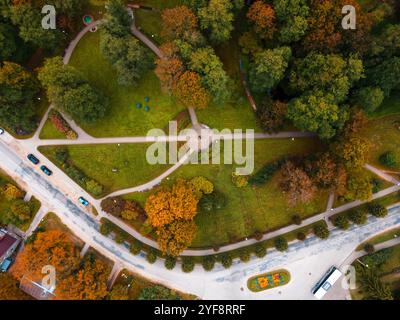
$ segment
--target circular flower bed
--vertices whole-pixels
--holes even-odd
[[[290,281],[290,274],[287,270],[281,269],[283,270],[279,270],[259,275],[252,277],[248,280],[247,285],[249,290],[254,292],[258,292],[277,287],[285,285]]]

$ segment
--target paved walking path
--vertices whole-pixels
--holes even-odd
[[[113,286],[123,268],[123,266],[121,263],[117,262],[115,262],[113,266],[112,270],[107,281],[107,289],[110,290]]]
[[[187,136],[169,137],[126,137],[104,138],[95,138],[90,136],[86,133],[74,122],[68,119],[71,126],[80,135],[77,140],[60,139],[50,140],[39,140],[38,138],[40,131],[44,124],[45,119],[43,119],[33,139],[29,139],[21,143],[31,150],[36,148],[41,145],[61,145],[98,144],[137,143],[142,143],[160,141],[187,141]],[[144,191],[152,188],[160,183],[164,179],[186,162],[190,155],[188,152],[180,161],[154,180],[140,186],[117,191],[108,196],[119,196],[127,193]],[[75,184],[74,193],[71,197],[76,197],[78,193],[84,195],[100,213],[98,219],[103,216],[115,221],[115,218],[101,211],[100,204],[100,200],[94,199],[84,190],[78,186],[58,168],[52,167],[58,175],[65,177],[65,184],[70,186]],[[303,221],[302,226],[308,225],[323,219],[326,220],[333,215],[350,209],[364,203],[360,201],[355,201],[334,209],[329,208],[324,212],[309,218]],[[283,139],[310,138],[316,135],[312,133],[294,131],[292,132],[282,132],[274,134],[262,133],[258,133],[254,134],[254,139]],[[75,48],[83,36],[93,27],[98,25],[102,21],[96,21],[82,30],[72,42],[66,51],[64,58],[64,63],[68,63]],[[133,34],[150,48],[159,58],[163,58],[162,52],[145,35],[139,31],[133,23],[131,30]],[[158,247],[154,241],[144,237],[123,222],[118,220],[118,225],[126,231],[133,235],[141,241],[153,247]],[[212,140],[221,139],[231,140],[246,139],[252,138],[253,134],[249,133],[242,134],[212,134]],[[224,252],[250,245],[257,242],[255,239],[249,239],[244,241],[222,247],[218,252]],[[297,225],[292,225],[264,235],[262,241],[281,235],[299,228]],[[215,254],[214,250],[209,249],[205,250],[186,250],[183,255],[190,255],[197,256],[211,254]],[[400,190],[400,186],[397,185],[374,194],[373,198],[376,199]],[[398,181],[372,166],[366,165],[366,169],[370,170],[389,181],[396,183]],[[189,110],[191,117],[193,123],[198,123],[194,108]],[[330,197],[329,202],[332,201]]]
[[[78,33],[74,40],[72,40],[70,44],[66,50],[64,54],[63,59],[64,64],[68,64],[70,61],[72,55],[76,47],[80,41],[92,28],[96,27],[102,22],[101,20],[97,20],[88,25]]]
[[[32,234],[34,230],[36,230],[39,225],[46,214],[50,211],[46,206],[42,205],[39,210],[36,214],[28,229],[25,233],[25,239],[26,239]]]
[[[345,231],[334,229],[329,239],[325,241],[312,237],[303,242],[297,242],[290,245],[287,252],[281,253],[270,249],[265,259],[259,259],[253,256],[250,262],[245,264],[235,260],[231,269],[226,270],[219,264],[210,272],[205,272],[201,266],[196,266],[191,274],[182,273],[179,262],[174,270],[165,270],[164,261],[160,259],[153,264],[147,263],[143,254],[136,256],[132,255],[127,248],[100,234],[98,221],[89,215],[67,194],[54,185],[57,176],[49,179],[41,174],[13,149],[8,142],[10,138],[6,132],[0,139],[0,150],[2,157],[1,167],[21,185],[30,186],[33,194],[38,199],[61,219],[73,233],[112,261],[119,262],[128,269],[168,286],[172,286],[178,290],[195,294],[204,299],[223,298],[230,299],[267,299],[284,298],[289,299],[298,298],[307,299],[312,298],[311,288],[331,265],[335,265],[345,257],[360,243],[369,236],[387,229],[400,222],[400,206],[389,209],[389,215],[381,220],[370,216],[368,224],[361,226],[352,226],[349,230]],[[283,267],[288,269],[292,278],[289,284],[276,290],[272,289],[258,294],[250,292],[246,289],[246,281],[250,276]],[[70,180],[64,182],[74,189]]]
[[[397,185],[400,184],[400,181],[396,179],[390,175],[381,170],[377,168],[372,166],[373,165],[366,164],[364,167],[368,170],[372,172],[376,175],[380,177],[380,178],[389,182]]]
[[[54,106],[55,105],[51,104],[42,118],[38,127],[35,133],[31,139],[29,140],[35,141],[39,141],[39,137],[46,122],[48,118],[48,116],[52,108],[54,108]]]
[[[400,237],[397,237],[375,245],[374,244],[375,252],[391,247],[395,246],[400,244]],[[354,261],[368,254],[363,250],[359,250],[361,251],[353,251],[352,254],[347,257],[341,264],[341,266],[350,265]],[[364,240],[368,242],[368,239]]]
[[[88,250],[90,247],[89,243],[85,243],[85,244],[80,253],[80,257],[83,258],[86,254]]]
[[[131,26],[131,31],[133,35],[145,44],[155,53],[157,57],[161,59],[165,59],[165,58],[161,50],[137,28],[134,22],[133,22]]]

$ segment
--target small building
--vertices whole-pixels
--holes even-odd
[[[38,300],[51,300],[55,299],[54,289],[53,287],[49,289],[38,283],[33,281],[28,277],[24,275],[20,282],[20,289],[27,294]]]
[[[7,271],[11,263],[11,259],[10,258],[15,251],[21,240],[19,237],[11,233],[4,229],[0,229],[0,269],[3,271]]]

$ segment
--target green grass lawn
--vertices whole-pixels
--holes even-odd
[[[107,194],[114,191],[143,184],[155,178],[169,168],[167,165],[151,165],[146,162],[146,150],[150,144],[121,144],[120,146],[116,145],[81,145],[67,146],[70,155],[70,159],[74,165],[80,169],[89,177],[101,183],[105,188]],[[56,146],[43,146],[38,150],[55,163],[54,153],[55,155]],[[119,170],[117,172],[112,172],[113,167]]]
[[[128,292],[129,300],[138,300],[141,290],[145,288],[152,287],[158,285],[168,289],[168,288],[162,285],[153,282],[137,274],[129,272],[130,271],[123,269],[119,275],[114,284],[114,288],[117,285],[121,285],[128,288]],[[184,300],[193,300],[196,298],[195,296],[170,289],[170,292],[172,296],[176,296]]]
[[[399,227],[379,234],[373,237],[361,244],[357,247],[356,251],[359,251],[364,249],[365,244],[370,244],[374,245],[382,243],[392,239],[396,237],[400,237],[400,227]]]
[[[380,277],[381,281],[389,285],[393,292],[400,288],[400,279],[399,274],[396,270],[400,267],[400,245],[397,245],[390,248],[391,254],[387,260],[383,264],[376,268],[377,273]],[[351,293],[353,300],[360,300],[364,299],[364,293],[362,287],[361,289],[358,283],[358,288],[354,290],[351,290]],[[388,250],[387,248],[383,250]],[[358,262],[353,262],[354,264]]]
[[[215,189],[225,194],[227,198],[227,206],[222,210],[211,213],[201,213],[197,215],[196,222],[199,227],[198,234],[192,245],[195,248],[219,246],[251,236],[256,231],[264,232],[273,230],[291,223],[291,215],[298,214],[304,218],[325,211],[328,192],[320,192],[314,201],[308,204],[297,206],[293,208],[288,207],[286,197],[280,189],[277,175],[263,187],[255,189],[249,186],[242,189],[235,187],[231,181],[231,175],[235,168],[235,165],[185,165],[171,175],[169,180],[163,183],[170,184],[177,178],[191,178],[197,176],[204,176],[214,183]],[[296,155],[314,152],[321,148],[315,140],[305,139],[297,139],[293,141],[285,139],[283,140],[257,140],[255,144],[255,170],[259,169],[266,163],[279,158],[284,155]],[[144,205],[147,197],[151,192],[137,193],[126,196],[133,199]]]
[[[40,102],[39,100],[35,102],[35,111],[37,122],[38,123],[40,122],[47,110],[49,106],[49,103],[44,93],[42,93],[40,97],[42,97],[41,98]],[[0,126],[7,130],[11,135],[18,139],[27,139],[31,138],[34,134],[35,130],[31,133],[26,135],[21,135],[14,133],[12,129],[6,125],[4,123],[0,122]]]
[[[400,115],[394,116],[388,116],[377,119],[371,120],[368,125],[363,131],[362,135],[369,140],[372,144],[372,148],[368,159],[369,163],[376,166],[384,169],[389,170],[400,171]],[[379,162],[379,156],[384,153],[390,151],[395,153],[397,157],[397,166],[394,168],[384,168]]]
[[[400,113],[400,91],[397,91],[392,94],[389,98],[385,99],[383,103],[371,116],[373,118],[378,118],[390,115],[395,115]]]
[[[66,136],[57,130],[54,125],[53,125],[49,119],[47,119],[44,126],[43,127],[41,132],[40,133],[39,138],[42,139],[66,139]]]
[[[135,136],[146,135],[149,130],[155,128],[163,128],[167,125],[169,120],[173,119],[184,107],[176,101],[168,94],[161,91],[160,83],[152,69],[141,80],[138,87],[125,87],[118,85],[115,72],[111,66],[102,55],[99,48],[100,32],[87,34],[78,45],[72,57],[70,64],[78,69],[88,78],[90,82],[104,93],[110,100],[110,109],[103,119],[91,125],[82,125],[82,128],[90,134],[96,137],[127,136]],[[150,101],[148,104],[150,108],[150,112],[146,112],[142,109],[136,109],[136,103],[139,102],[145,106],[144,97],[149,97]]]

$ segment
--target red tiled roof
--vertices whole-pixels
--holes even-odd
[[[2,257],[14,244],[14,243],[18,241],[17,239],[8,234],[6,234],[1,238],[0,239],[0,257]]]

